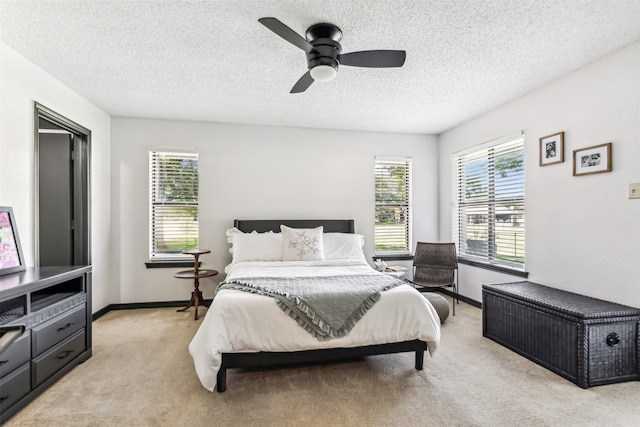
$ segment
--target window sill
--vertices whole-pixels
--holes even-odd
[[[173,260],[171,261],[150,261],[145,263],[147,269],[152,268],[176,268],[189,267],[194,268],[194,260],[188,261],[190,260],[179,261]],[[201,262],[198,262],[199,266],[201,265]]]
[[[395,254],[393,255],[374,255],[373,258],[374,261],[378,259],[380,259],[386,261],[410,260],[413,260],[413,255],[409,254]]]
[[[524,278],[528,278],[528,272],[526,271],[500,265],[486,263],[459,257],[458,260],[459,263],[498,272]]]

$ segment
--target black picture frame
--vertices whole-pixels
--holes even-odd
[[[22,250],[17,226],[12,207],[0,206],[0,276],[14,273],[26,270],[25,262]]]

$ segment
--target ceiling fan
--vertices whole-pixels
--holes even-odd
[[[376,50],[360,51],[342,54],[340,42],[343,33],[337,26],[327,23],[321,23],[313,25],[306,30],[306,39],[301,36],[277,19],[272,17],[259,18],[259,22],[278,35],[295,46],[305,51],[309,69],[297,82],[289,93],[298,93],[303,92],[315,81],[328,81],[334,78],[340,65],[373,68],[401,67],[405,63],[406,52],[401,50]]]

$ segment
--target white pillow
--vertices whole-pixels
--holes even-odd
[[[357,260],[366,263],[366,259],[363,252],[364,240],[364,236],[359,234],[341,233],[325,233],[323,236],[323,243],[325,260],[338,259],[344,259]]]
[[[323,237],[323,226],[311,229],[297,228],[291,228],[281,224],[281,231],[283,242],[283,261],[293,261],[302,260],[306,261],[315,260],[324,260]]]
[[[258,233],[254,231],[250,233],[244,233],[234,227],[226,232],[228,242],[231,244],[229,251],[233,256],[232,262],[253,261],[283,261],[283,248],[282,235],[271,231],[264,233]]]

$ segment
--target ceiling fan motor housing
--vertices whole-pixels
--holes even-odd
[[[378,68],[401,67],[404,63],[407,52],[399,50],[373,50],[352,52],[342,55],[340,41],[342,37],[342,32],[337,26],[327,23],[321,23],[310,26],[307,30],[304,38],[277,19],[272,17],[259,18],[259,22],[280,37],[306,53],[308,65],[308,70],[296,83],[291,89],[290,93],[300,93],[306,91],[314,81],[326,82],[336,77],[339,65],[372,68]]]
[[[338,27],[332,24],[323,23],[321,24],[316,24],[308,28],[306,32],[306,40],[315,48],[305,55],[307,55],[308,66],[310,70],[318,66],[329,66],[337,70],[339,65],[338,59],[341,52],[341,46],[339,42],[342,37],[342,32]]]

